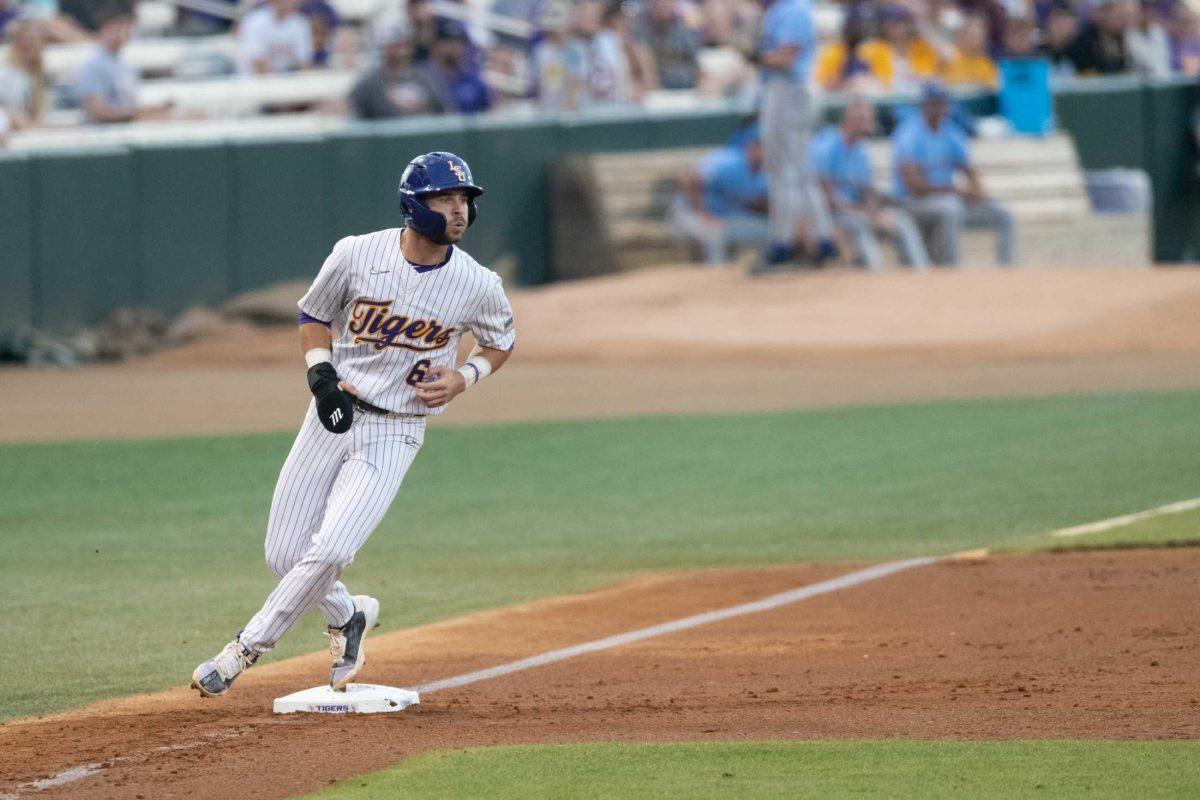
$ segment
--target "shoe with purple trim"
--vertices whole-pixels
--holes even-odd
[[[197,689],[203,697],[215,697],[223,695],[228,691],[236,677],[255,663],[259,654],[242,646],[239,639],[235,638],[214,657],[198,666],[193,673],[191,687]]]

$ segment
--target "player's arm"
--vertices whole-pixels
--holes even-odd
[[[332,333],[328,324],[317,322],[302,322],[299,326],[299,337],[301,351],[307,362],[310,358],[310,353],[316,353],[312,357],[328,355],[315,363],[329,362],[332,367]],[[339,381],[337,385],[339,389],[357,397],[357,389],[351,384],[345,381]]]
[[[416,392],[419,399],[431,408],[442,407],[464,391],[487,377],[506,363],[515,344],[515,329],[512,309],[497,276],[487,291],[475,313],[468,319],[466,326],[478,343],[466,361],[456,369],[438,365],[430,368],[426,381],[416,385]]]
[[[419,399],[432,409],[446,404],[468,388],[501,368],[511,356],[511,350],[501,350],[480,345],[476,345],[465,362],[455,370],[441,365],[431,367],[427,373],[432,379],[417,385],[416,390]]]

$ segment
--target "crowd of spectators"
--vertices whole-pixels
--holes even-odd
[[[489,13],[521,23],[528,33],[516,34],[482,24],[439,16],[426,0],[381,0],[376,18],[349,27],[328,0],[265,0],[233,21],[246,6],[234,0],[208,0],[213,13],[178,8],[172,35],[226,35],[236,37],[236,56],[227,71],[252,75],[334,67],[360,71],[360,77],[340,110],[365,119],[431,113],[476,113],[513,101],[531,102],[548,111],[637,104],[657,90],[691,90],[707,96],[751,96],[756,86],[756,60],[764,3],[750,0],[488,0]],[[1045,57],[1058,73],[1080,75],[1200,75],[1200,0],[845,0],[816,5],[823,35],[814,63],[814,79],[824,89],[866,94],[912,90],[931,77],[952,85],[997,86],[1000,60],[1017,57]],[[0,34],[9,46],[0,73],[0,128],[37,125],[50,105],[76,104],[90,122],[113,122],[165,115],[166,109],[138,106],[138,75],[121,54],[133,28],[135,0],[0,0]],[[95,51],[60,91],[53,91],[41,59],[46,43],[95,42]]]

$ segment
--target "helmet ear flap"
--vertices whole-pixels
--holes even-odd
[[[470,227],[474,222],[477,216],[477,207],[475,197],[470,197],[468,200],[468,227]]]

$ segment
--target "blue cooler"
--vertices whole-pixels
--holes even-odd
[[[1018,133],[1043,135],[1051,131],[1053,124],[1053,99],[1049,83],[1050,63],[1043,59],[1008,59],[999,62],[1001,85],[999,96],[1000,111]]]

